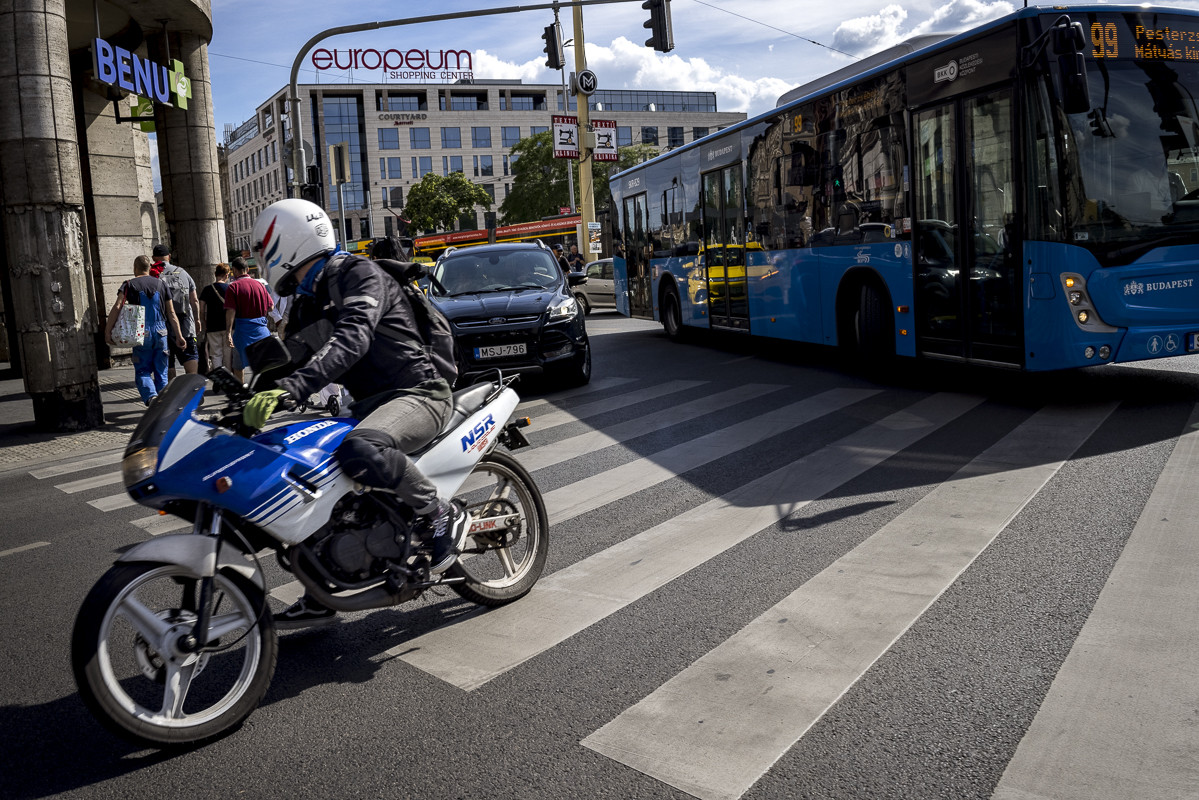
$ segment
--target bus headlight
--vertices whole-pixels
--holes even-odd
[[[552,321],[571,318],[577,313],[578,305],[575,299],[572,298],[557,306],[554,306],[549,309],[548,321]]]
[[[1069,292],[1068,297],[1070,303],[1076,306],[1080,304],[1082,300],[1082,292],[1074,290]]]
[[[1085,310],[1080,310],[1077,315],[1078,322],[1082,324],[1086,324],[1089,318],[1089,313]]]
[[[158,447],[148,447],[136,451],[125,456],[122,462],[122,473],[124,482],[127,487],[133,486],[153,476],[156,471],[158,452]]]

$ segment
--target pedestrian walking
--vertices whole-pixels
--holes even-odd
[[[258,280],[248,275],[248,266],[244,258],[238,257],[231,263],[233,278],[225,291],[224,304],[226,319],[226,342],[235,352],[235,368],[231,371],[239,381],[244,381],[244,368],[248,363],[245,349],[253,343],[271,335],[267,323],[267,315],[274,306],[269,293]]]
[[[203,321],[203,325],[210,370],[223,366],[230,370],[233,366],[233,350],[227,341],[226,313],[224,306],[224,297],[229,284],[230,268],[228,264],[221,263],[214,266],[214,281],[203,288],[200,294],[200,317]]]
[[[199,365],[198,336],[202,334],[202,323],[199,318],[199,302],[195,282],[187,272],[172,263],[170,249],[162,244],[156,244],[152,252],[157,261],[152,265],[151,272],[158,267],[158,278],[165,283],[173,303],[184,341],[183,345],[177,345],[173,339],[170,343],[169,377],[173,379],[176,374],[175,363],[179,363],[189,375],[197,373]]]
[[[140,305],[145,309],[145,336],[142,344],[132,348],[132,360],[134,367],[135,383],[142,401],[148,406],[167,385],[168,335],[181,345],[183,340],[178,320],[166,286],[161,280],[150,275],[151,265],[150,259],[143,255],[134,260],[134,277],[123,284],[108,317],[105,330],[105,341],[113,347],[112,332],[122,307],[127,304]]]

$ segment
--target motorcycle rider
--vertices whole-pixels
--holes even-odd
[[[304,331],[320,330],[311,356],[293,373],[277,382],[277,389],[256,393],[246,405],[244,420],[259,429],[279,405],[293,403],[331,383],[341,383],[356,401],[351,411],[362,422],[348,434],[335,453],[347,476],[366,486],[392,489],[417,515],[415,531],[432,549],[430,573],[439,575],[452,565],[466,538],[468,515],[454,504],[438,497],[435,487],[406,455],[433,440],[449,420],[452,410],[451,388],[426,355],[412,309],[398,284],[366,258],[346,253],[336,245],[332,221],[317,204],[293,197],[272,203],[259,215],[251,238],[259,265],[279,297],[297,295],[287,328],[289,346],[305,338]],[[335,612],[306,596],[275,616],[277,628],[301,627],[333,621]]]

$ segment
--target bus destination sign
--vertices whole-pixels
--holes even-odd
[[[1101,15],[1099,20],[1092,22],[1090,26],[1091,45],[1090,56],[1096,59],[1122,59],[1172,61],[1191,61],[1199,63],[1199,28],[1194,23],[1176,19],[1169,24],[1154,26],[1133,23],[1128,18],[1121,16],[1117,22],[1107,15]],[[1104,17],[1108,17],[1108,21],[1102,21]]]

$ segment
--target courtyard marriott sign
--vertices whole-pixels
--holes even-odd
[[[473,63],[471,51],[462,50],[442,50],[436,51],[412,49],[404,51],[395,48],[384,50],[368,49],[331,50],[324,48],[313,50],[310,60],[314,68],[323,71],[331,69],[346,70],[355,69],[382,70],[384,80],[447,81],[473,78]]]

